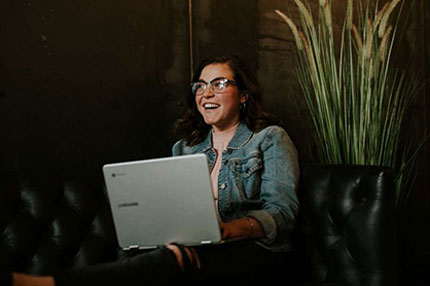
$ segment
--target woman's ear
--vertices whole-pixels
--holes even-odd
[[[242,93],[241,95],[240,102],[241,104],[245,103],[248,99],[248,94],[246,93]]]

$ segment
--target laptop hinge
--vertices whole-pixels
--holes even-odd
[[[210,241],[201,241],[202,246],[204,244],[212,244],[212,241],[208,240]]]
[[[131,245],[126,249],[129,250],[138,250],[139,249],[139,245]]]

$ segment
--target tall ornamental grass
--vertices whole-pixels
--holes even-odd
[[[319,0],[317,18],[312,14],[309,1],[294,0],[300,13],[301,25],[297,25],[287,16],[279,10],[275,11],[291,28],[297,48],[298,59],[297,76],[313,121],[316,133],[317,153],[321,162],[328,164],[350,164],[391,166],[395,172],[397,187],[396,206],[399,210],[403,208],[411,189],[415,174],[414,169],[417,147],[415,148],[404,129],[405,112],[418,91],[420,82],[417,76],[408,77],[406,72],[393,67],[391,58],[398,28],[399,17],[402,4],[400,0],[392,0],[379,7],[378,3],[372,8],[369,0],[359,1],[354,5],[353,0],[347,0],[345,17],[339,34],[335,35],[332,20],[332,0]]]

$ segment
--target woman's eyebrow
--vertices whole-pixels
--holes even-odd
[[[207,84],[209,82],[211,82],[218,79],[229,79],[227,77],[223,76],[218,76],[220,77],[216,77],[208,81],[207,80]],[[201,78],[197,81],[201,81],[206,82],[204,79]]]

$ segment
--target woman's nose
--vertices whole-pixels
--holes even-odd
[[[209,84],[203,94],[204,97],[210,97],[214,96],[213,89],[212,91],[212,86]]]

